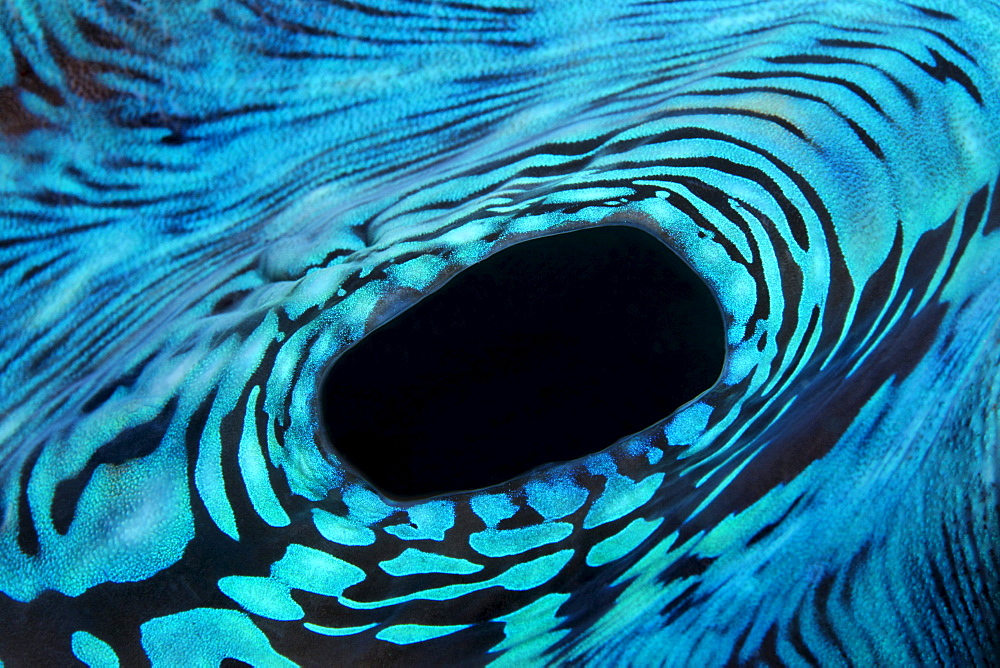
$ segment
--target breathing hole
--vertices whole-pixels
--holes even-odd
[[[720,375],[725,358],[723,319],[710,289],[695,272],[661,241],[637,228],[615,225],[557,234],[518,243],[457,274],[444,285],[363,338],[334,361],[321,385],[321,411],[327,436],[335,454],[389,499],[412,500],[497,485],[547,464],[572,460],[603,450],[624,437],[646,429],[711,387]]]

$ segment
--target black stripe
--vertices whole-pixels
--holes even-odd
[[[927,49],[935,61],[933,65],[929,65],[905,52],[890,46],[870,42],[839,39],[820,39],[819,43],[825,46],[841,48],[874,49],[890,51],[898,54],[905,58],[936,80],[943,83],[950,79],[962,86],[967,92],[980,106],[983,102],[981,93],[965,72],[959,67],[945,58],[935,49],[928,47]]]
[[[848,615],[859,607],[855,602],[854,598],[856,581],[859,570],[869,559],[871,555],[871,545],[868,541],[859,547],[851,558],[847,568],[839,580],[840,586],[839,602]],[[878,639],[874,638],[865,624],[856,624],[857,633],[856,637],[863,641],[870,655],[878,656]]]
[[[950,624],[945,622],[942,617],[942,625],[944,629],[967,631],[971,630],[969,626],[964,619],[960,619],[958,612],[952,605],[949,586],[945,583],[944,578],[936,559],[932,557],[927,560],[927,567],[933,587],[936,601],[939,605],[943,606],[944,612]],[[958,641],[962,644],[965,656],[974,656],[972,649],[968,644],[965,633],[957,633]],[[950,637],[954,638],[956,634],[946,634]],[[957,583],[951,582],[952,587],[957,586]]]
[[[553,167],[525,168],[506,178],[512,180],[522,177],[538,177],[566,175],[584,167],[596,156],[584,157],[585,155],[597,150],[614,138],[643,124],[636,123],[619,130],[609,132],[591,139],[572,142],[551,142],[488,163],[463,173],[458,176],[481,176],[524,159],[546,155],[559,156],[578,156],[578,160],[570,162],[565,169],[558,170]],[[756,118],[777,124],[800,138],[809,141],[804,132],[792,123],[777,116],[748,110],[731,109],[723,107],[698,107],[688,109],[660,112],[645,120],[646,122],[673,117],[683,117],[703,114],[738,115]],[[431,203],[403,211],[381,222],[387,223],[399,217],[419,212],[457,207],[495,191],[496,184],[490,184],[456,201],[443,203]],[[640,137],[610,144],[615,147],[611,154],[620,153],[633,147],[654,141],[654,139]],[[444,179],[429,183],[428,189],[444,182]],[[374,214],[365,223],[372,224],[379,214]],[[398,199],[403,200],[415,191],[402,194]]]
[[[131,368],[124,374],[120,376],[113,381],[104,385],[101,389],[95,392],[80,408],[81,413],[86,414],[91,413],[110,398],[118,388],[128,388],[132,386],[152,360],[156,357],[156,353],[152,353]]]
[[[893,309],[888,307],[894,284],[900,268],[903,246],[903,226],[901,221],[897,221],[893,243],[884,261],[866,281],[859,298],[849,334],[844,343],[845,347],[856,350],[852,357],[859,359],[872,349],[887,324],[893,319]],[[861,342],[867,338],[869,342],[864,350],[860,349]]]
[[[956,52],[960,54],[972,63],[978,66],[978,61],[973,56],[951,39],[938,31],[924,28],[924,31],[938,38]]]
[[[726,668],[737,668],[746,664],[739,656],[743,650],[747,639],[753,627],[753,615],[751,612],[749,620],[742,620],[746,625],[737,637],[733,645],[728,658],[725,664]]]
[[[809,665],[814,666],[820,665],[818,658],[813,654],[806,643],[801,630],[801,615],[802,607],[800,606],[793,615],[789,624],[788,638],[792,647]]]
[[[10,248],[17,245],[50,240],[55,238],[67,236],[75,233],[87,231],[103,227],[107,227],[111,221],[101,221],[62,228],[57,231],[33,236],[8,237],[0,240],[0,249]],[[5,217],[17,216],[15,212],[3,211]],[[39,219],[39,222],[55,222],[53,219],[49,218]]]
[[[778,626],[773,622],[765,634],[760,646],[757,658],[759,658],[765,665],[777,667],[781,667],[785,665],[779,656],[777,649],[777,642]]]
[[[677,206],[677,201],[681,202],[679,209],[693,219],[696,224],[715,233],[715,242],[721,245],[731,260],[749,269],[759,266],[761,261],[760,248],[754,235],[747,229],[746,224],[728,203],[726,193],[695,179],[687,178],[676,178],[671,180],[680,183],[744,232],[752,254],[751,258],[744,260],[734,244],[713,225],[701,216],[694,207],[676,193],[668,195],[668,202]],[[756,297],[753,310],[744,328],[744,338],[748,338],[759,321],[766,319],[770,313],[770,291],[763,271],[749,271],[748,273],[754,282],[754,290]],[[758,211],[748,204],[740,202],[766,229],[768,225]],[[784,239],[779,236],[779,241],[785,248]]]
[[[22,465],[19,483],[20,489],[18,500],[18,525],[17,542],[20,549],[25,555],[34,556],[38,554],[40,548],[39,537],[32,515],[28,495],[28,487],[33,470],[42,451],[42,447],[37,447],[25,460]]]
[[[934,65],[927,65],[916,59],[911,59],[923,70],[937,80],[943,83],[950,79],[961,85],[980,106],[984,103],[980,92],[966,72],[952,62],[945,58],[936,49],[927,49],[935,60]]]
[[[787,65],[827,65],[848,64],[867,68],[878,72],[891,82],[896,89],[907,101],[912,108],[918,105],[918,96],[907,86],[890,73],[871,63],[844,57],[818,54],[811,55],[789,55],[764,58],[765,61],[774,64]]]
[[[841,646],[835,630],[830,619],[829,608],[829,600],[836,581],[836,574],[828,573],[822,578],[817,586],[813,603],[820,633],[838,652],[843,662],[849,666],[848,657]]]
[[[903,3],[927,16],[934,18],[951,21],[957,21],[957,17],[949,13],[909,3]]]
[[[77,16],[76,19],[77,28],[81,36],[90,43],[101,48],[112,50],[120,50],[126,48],[126,43],[116,35],[107,31],[102,27],[86,18]]]
[[[860,127],[856,122],[822,97],[793,89],[789,89],[772,86],[749,86],[736,88],[723,88],[707,90],[680,92],[677,96],[692,95],[698,96],[707,95],[738,95],[751,92],[762,93],[768,93],[811,101],[822,105],[826,107],[849,126],[867,148],[880,159],[884,158],[874,141]]]
[[[62,479],[54,490],[50,514],[55,530],[62,535],[66,534],[75,516],[79,501],[98,466],[105,464],[117,466],[132,460],[143,458],[153,453],[162,442],[176,410],[177,399],[173,398],[166,404],[161,412],[152,420],[124,430],[93,453],[84,468],[71,478]]]
[[[955,535],[954,527],[949,525],[949,521],[942,521],[941,535],[945,537],[943,541],[945,562],[949,570],[949,591],[954,592],[961,606],[959,613],[964,613],[963,618],[956,628],[971,630],[976,627],[977,633],[970,633],[970,640],[980,640],[984,635],[981,630],[983,617],[978,610],[974,611],[970,605],[974,605],[964,585],[977,582],[978,578],[968,572],[968,564],[966,560],[956,559],[954,545],[963,543],[965,536]]]
[[[18,282],[19,286],[23,285],[28,282],[33,278],[67,256],[71,251],[65,251],[51,258],[28,269],[20,278]]]
[[[940,284],[935,292],[935,296],[939,296],[950,281],[970,242],[982,220],[988,195],[988,188],[984,185],[970,200],[967,206],[958,243],[950,259],[948,267],[943,276]]]
[[[856,122],[853,119],[845,117],[844,119],[855,134],[862,142],[869,151],[878,159],[884,161],[885,157],[881,149],[875,140]]]
[[[776,520],[764,526],[747,541],[747,547],[752,546],[769,535],[779,526],[784,522],[801,501],[802,497],[798,496],[785,512]]]
[[[757,72],[749,71],[727,72],[717,75],[722,77],[743,80],[756,80],[797,78],[841,86],[853,93],[881,115],[886,116],[885,112],[875,99],[861,87],[852,81],[838,77],[813,74],[804,72],[785,70]]]
[[[810,345],[819,319],[820,309],[819,305],[813,305],[809,320],[800,342],[796,348],[793,356],[775,384],[773,392],[781,392],[791,376],[798,371],[798,366]],[[782,317],[783,322],[789,319],[787,315],[789,311],[798,312],[799,304],[786,304],[786,317]],[[792,318],[792,321],[797,323],[796,319]]]
[[[478,5],[470,3],[441,1],[435,4],[456,9],[487,13],[505,16],[521,16],[533,13],[533,10],[529,7],[511,7],[484,5]]]

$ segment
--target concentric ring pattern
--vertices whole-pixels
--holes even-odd
[[[251,665],[460,664],[990,664],[1000,646],[1000,384],[1000,87],[1000,7],[988,0],[947,2],[746,0],[602,1],[231,0],[77,3],[12,0],[0,6],[0,502],[0,659],[7,665],[213,665],[232,658]],[[727,325],[727,366],[713,389],[648,429],[581,460],[545,467],[497,487],[404,504],[388,501],[339,463],[320,429],[316,397],[323,372],[338,353],[463,269],[512,244],[548,234],[607,224],[636,225],[662,239],[712,286]]]

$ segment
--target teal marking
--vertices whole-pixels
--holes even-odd
[[[340,597],[347,588],[364,580],[366,575],[363,570],[345,561],[324,552],[293,543],[288,547],[284,556],[272,566],[271,574],[292,588],[332,597]]]
[[[549,663],[543,656],[548,649],[561,638],[570,632],[569,629],[555,629],[564,619],[558,616],[559,607],[571,596],[565,593],[551,593],[545,595],[512,613],[496,618],[496,620],[504,623],[505,639],[491,649],[491,653],[502,653],[489,665],[496,668],[541,665]]]
[[[257,425],[258,413],[256,408],[260,387],[255,385],[249,393],[247,410],[244,417],[243,431],[239,447],[238,460],[242,476],[245,482],[248,494],[255,509],[262,519],[273,528],[287,526],[290,522],[289,518],[277,498],[268,476],[266,464],[257,435]]]
[[[141,643],[154,668],[169,668],[191,665],[192,657],[197,657],[199,665],[219,665],[223,659],[232,658],[256,666],[265,666],[277,668],[296,668],[296,664],[275,651],[264,634],[244,612],[206,608],[198,608],[175,614],[156,618],[141,624]]]
[[[670,445],[686,445],[692,443],[704,433],[711,415],[712,407],[700,402],[691,405],[680,411],[664,425],[664,432]]]
[[[298,620],[304,616],[304,610],[291,598],[289,585],[267,577],[241,576],[227,576],[218,581],[220,590],[236,602],[246,611],[264,617],[280,621]]]
[[[511,591],[525,591],[541,585],[554,577],[564,568],[571,558],[574,551],[567,549],[514,566],[494,578],[482,582],[452,585],[415,592],[407,595],[374,601],[357,601],[344,597],[340,598],[340,604],[353,609],[375,609],[392,606],[414,600],[424,600],[441,601],[458,598],[472,592],[498,586]]]
[[[525,486],[528,504],[547,520],[559,519],[575,513],[586,501],[588,497],[588,491],[566,479],[558,479],[550,481],[532,481]]]
[[[590,548],[586,557],[587,566],[598,567],[624,557],[641,544],[663,522],[663,518],[653,521],[637,518],[617,533],[599,542]]]
[[[546,196],[545,201],[551,202],[568,203],[574,203],[580,201],[581,199],[600,202],[601,201],[614,201],[616,204],[621,198],[634,194],[634,192],[631,188],[623,187],[592,187],[571,190],[562,192],[558,191]]]
[[[470,547],[484,556],[495,558],[519,554],[541,546],[557,542],[566,538],[573,532],[573,525],[565,522],[555,522],[510,529],[500,530],[490,529],[470,535],[469,540]]]
[[[345,589],[364,580],[364,572],[355,566],[324,552],[296,544],[288,547],[283,557],[271,566],[271,577],[231,576],[221,579],[218,585],[222,591],[249,612],[280,621],[288,621],[302,619],[304,612],[291,596],[290,589],[296,589],[333,597],[341,596]]]
[[[411,524],[394,525],[386,527],[385,531],[404,540],[431,540],[440,541],[444,540],[445,532],[454,525],[455,516],[453,503],[445,501],[433,501],[414,506],[408,509]]]
[[[60,536],[49,526],[40,536],[44,558],[31,558],[21,552],[13,542],[0,540],[0,564],[4,573],[0,579],[0,590],[15,600],[28,601],[48,588],[69,596],[77,596],[103,582],[136,582],[147,578],[177,562],[195,533],[185,474],[186,456],[182,443],[169,442],[147,456],[119,466],[104,464],[98,466],[80,499],[76,515],[65,536]]]
[[[448,635],[469,627],[469,624],[458,625],[438,626],[411,624],[404,624],[387,627],[375,635],[377,639],[400,645],[412,644]]]
[[[550,580],[561,571],[572,556],[574,551],[569,548],[534,560],[516,565],[496,579],[497,583],[509,590],[522,591],[532,589],[541,585]]]
[[[1000,57],[998,0],[768,0],[657,2],[514,0],[213,3],[160,3],[131,12],[132,3],[9,1],[0,13],[0,337],[0,656],[7,665],[219,666],[228,656],[253,667],[377,662],[587,666],[754,663],[995,665],[997,661],[997,490],[1000,300]],[[613,221],[642,225],[677,250],[714,289],[728,326],[726,372],[709,395],[603,453],[537,470],[503,487],[425,503],[390,503],[357,481],[323,443],[317,389],[327,364],[383,316],[500,245]],[[153,419],[169,401],[177,408],[168,422],[147,425],[149,442],[114,440]],[[380,631],[401,642],[467,623],[474,627],[409,646],[375,639]],[[121,625],[115,637],[89,622]],[[576,529],[557,539],[559,522]]]
[[[359,485],[352,485],[344,492],[343,499],[348,507],[350,517],[367,526],[371,525],[382,520],[399,510],[388,505],[374,492]]]
[[[71,649],[76,657],[90,668],[117,668],[119,664],[119,659],[116,653],[110,645],[89,633],[84,631],[77,631],[71,635]]]
[[[379,563],[380,568],[387,573],[394,576],[400,576],[429,573],[444,573],[461,575],[476,573],[484,567],[464,559],[430,553],[412,548],[408,548],[397,557]]]
[[[633,481],[625,476],[615,474],[609,477],[604,490],[594,503],[585,517],[583,525],[585,529],[590,529],[618,519],[627,515],[647,503],[659,487],[665,477],[665,473],[655,473],[638,482]]]
[[[220,530],[235,540],[239,540],[239,535],[233,510],[226,494],[221,461],[222,449],[220,430],[222,419],[234,409],[238,398],[233,390],[219,392],[214,401],[200,442],[194,476],[197,490],[209,514]],[[227,351],[228,346],[223,346],[218,349],[220,356]]]
[[[408,261],[404,264],[392,267],[389,275],[400,284],[409,287],[420,290],[425,288],[438,277],[447,264],[444,260],[434,255],[424,255]]]
[[[314,524],[321,535],[329,541],[343,545],[352,546],[365,546],[373,544],[376,539],[374,531],[348,518],[338,516],[323,510],[314,508],[312,511]]]
[[[361,626],[347,627],[327,627],[311,623],[312,622],[305,622],[304,627],[311,631],[321,635],[330,636],[334,637],[339,636],[354,635],[378,626],[377,622]]]
[[[470,505],[474,513],[478,515],[488,527],[494,527],[500,522],[513,516],[517,511],[517,507],[505,494],[481,494],[471,498]]]

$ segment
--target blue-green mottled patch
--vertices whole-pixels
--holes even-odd
[[[302,608],[291,598],[289,585],[267,577],[241,576],[228,576],[219,581],[219,589],[248,612],[272,619],[284,621],[301,619],[304,615]]]
[[[297,544],[288,546],[286,553],[272,568],[272,575],[292,588],[327,596],[340,596],[347,588],[364,580],[366,575],[360,568],[327,553]]]
[[[349,627],[328,627],[306,622],[304,627],[318,634],[328,636],[339,636],[354,635],[378,626],[376,623],[359,626]]]
[[[417,549],[408,548],[398,556],[390,560],[382,561],[379,565],[382,570],[394,576],[401,576],[425,573],[471,574],[482,570],[482,566],[463,559],[425,552]]]
[[[637,482],[619,474],[615,474],[609,477],[604,490],[594,503],[584,520],[583,526],[587,529],[593,528],[625,516],[645,504],[657,490],[666,474],[661,473],[655,473]]]
[[[402,645],[420,642],[440,637],[454,633],[468,627],[469,624],[440,626],[411,624],[388,626],[376,634],[377,639]]]
[[[528,502],[533,508],[547,520],[558,519],[570,515],[583,506],[588,497],[588,491],[564,478],[551,481],[531,481],[525,486]]]
[[[551,593],[543,596],[515,612],[495,619],[504,623],[505,639],[490,651],[498,653],[498,657],[490,665],[498,668],[507,666],[516,667],[528,665],[539,665],[547,663],[543,656],[554,643],[571,631],[567,629],[556,630],[562,620],[557,613],[558,609],[571,595]]]
[[[76,631],[71,638],[71,648],[76,657],[90,668],[118,668],[120,659],[110,645],[89,633],[82,631]]]
[[[332,542],[350,546],[361,546],[370,545],[375,542],[375,532],[350,518],[341,517],[320,509],[313,509],[313,519],[317,529],[323,537]]]
[[[196,657],[205,665],[219,665],[223,659],[232,658],[253,665],[295,668],[296,664],[274,651],[265,635],[250,619],[246,614],[237,611],[206,608],[198,608],[183,612],[152,619],[141,625],[141,642],[154,668],[172,668],[176,666],[190,665],[191,657]]]
[[[428,539],[438,541],[444,540],[445,532],[454,525],[454,508],[451,502],[441,501],[433,501],[414,506],[408,509],[411,524],[394,525],[386,527],[385,531],[404,540],[423,540]]]
[[[480,494],[471,498],[470,503],[472,509],[483,521],[489,527],[494,527],[500,522],[513,516],[517,511],[517,506],[504,494]]]
[[[569,536],[573,531],[573,525],[565,522],[556,522],[505,530],[490,529],[470,535],[469,540],[470,547],[487,557],[502,557],[522,553],[540,546],[557,542]]]
[[[238,459],[242,475],[252,504],[261,518],[271,526],[276,527],[288,526],[290,519],[277,498],[270,482],[264,457],[258,438],[258,420],[260,416],[256,409],[260,386],[254,386],[249,393],[248,404],[252,408],[244,415],[243,433],[240,441]]]
[[[641,518],[637,518],[617,533],[595,544],[587,553],[586,562],[590,567],[597,567],[618,559],[626,555],[638,546],[663,522],[662,518],[654,521],[645,520]]]

